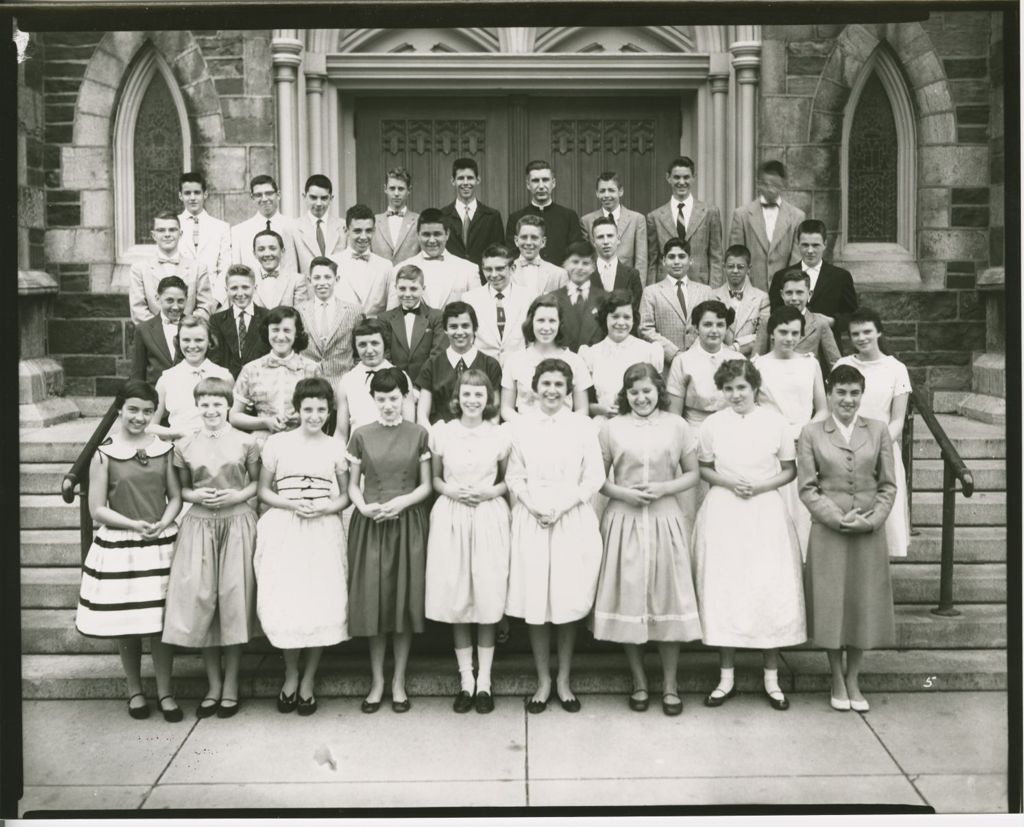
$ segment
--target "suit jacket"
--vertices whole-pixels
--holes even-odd
[[[568,275],[564,268],[539,258],[535,260],[537,264],[525,264],[521,257],[512,263],[512,270],[511,283],[516,286],[521,286],[535,298],[540,295],[554,291],[568,283]]]
[[[158,254],[154,252],[145,258],[133,263],[130,270],[129,297],[131,320],[137,324],[160,314],[157,292],[158,283],[168,274],[159,262]],[[185,313],[191,315],[198,309],[205,313],[207,318],[215,311],[216,305],[205,265],[194,260],[187,260],[179,255],[179,264],[175,266],[173,275],[177,275],[185,282],[187,289]]]
[[[834,329],[841,331],[845,325],[845,317],[858,308],[858,300],[852,276],[849,271],[823,261],[815,287],[807,306],[809,310],[835,319]],[[781,291],[784,273],[802,270],[801,265],[798,264],[775,273],[772,279],[769,294],[772,309],[782,305]]]
[[[283,305],[288,306],[297,306],[309,296],[304,278],[297,272],[285,272],[282,266],[275,278],[263,277],[261,268],[256,269],[256,286],[254,294],[254,302],[259,305],[268,309]]]
[[[417,379],[420,371],[427,360],[448,347],[448,340],[442,325],[442,313],[421,301],[420,312],[413,321],[411,342],[407,338],[403,311],[399,307],[387,311],[378,318],[390,326],[391,331],[390,360],[394,366],[406,371],[414,383]]]
[[[442,308],[450,302],[460,299],[463,294],[479,284],[479,269],[467,260],[447,253],[442,260],[430,260],[420,253],[408,259],[402,261],[393,267],[388,283],[387,300],[388,310],[399,306],[396,287],[398,271],[407,264],[413,264],[420,268],[424,275],[424,286],[423,299],[430,307]]]
[[[645,288],[641,298],[638,334],[646,340],[660,344],[665,352],[665,364],[667,369],[677,352],[688,348],[697,338],[696,329],[690,323],[690,314],[699,303],[714,298],[712,289],[702,283],[688,280],[686,290],[686,311],[685,316],[679,304],[673,279],[666,278]]]
[[[333,383],[353,367],[352,331],[364,316],[361,307],[343,300],[336,295],[331,300],[326,328],[321,326],[317,300],[305,301],[297,305],[310,342],[302,355],[320,364],[324,377]]]
[[[171,354],[164,333],[160,315],[135,324],[132,361],[129,378],[143,380],[154,385],[164,371],[181,359],[180,353]]]
[[[230,371],[236,380],[243,365],[269,353],[269,346],[263,342],[259,329],[263,319],[269,311],[264,308],[252,303],[253,316],[252,321],[247,330],[243,349],[240,356],[239,352],[238,333],[232,306],[213,315],[210,321],[210,327],[217,340],[217,345],[210,350],[209,357],[212,361]]]
[[[253,254],[253,246],[255,235],[266,228],[267,219],[257,214],[231,227],[232,262],[244,264],[258,274],[262,268]],[[285,246],[279,268],[286,271],[298,271],[298,258],[291,232],[291,221],[278,211],[270,220],[271,229],[281,235]]]
[[[553,293],[558,303],[562,329],[565,333],[566,347],[576,353],[582,345],[593,345],[605,337],[605,333],[600,326],[597,317],[598,308],[607,295],[598,276],[594,274],[591,279],[587,299],[574,306],[570,301],[568,285],[560,288]]]
[[[765,352],[769,349],[767,345],[768,334],[767,325],[770,314],[770,307],[767,293],[752,286],[748,283],[744,288],[742,301],[730,298],[728,283],[724,284],[713,291],[714,297],[722,301],[725,305],[734,309],[735,315],[734,322],[729,328],[733,335],[734,344],[742,350],[745,346],[749,345],[746,355],[750,356]]]
[[[632,302],[635,324],[639,325],[639,307],[643,289],[643,280],[639,270],[619,260],[617,263],[612,290],[622,290],[628,292],[632,297]],[[594,278],[603,290],[604,284],[599,272],[595,269]]]
[[[394,264],[416,255],[420,250],[416,229],[419,214],[407,209],[402,222],[397,238],[392,239],[386,212],[376,215],[373,235],[371,241],[371,251],[377,255],[387,259]]]
[[[453,254],[471,261],[475,264],[480,265],[483,251],[490,245],[496,243],[504,243],[504,225],[499,211],[477,201],[476,209],[470,222],[467,243],[462,238],[462,217],[455,202],[441,208],[444,223],[449,232],[446,250]]]
[[[290,231],[298,261],[298,271],[305,277],[309,277],[311,260],[321,255],[320,249],[316,239],[316,225],[308,213],[290,223]],[[346,245],[346,232],[344,224],[340,219],[327,216],[323,220],[322,229],[325,242],[325,256],[330,257],[344,249]]]
[[[715,287],[724,283],[722,267],[722,221],[718,207],[695,199],[686,231],[691,250],[691,262],[687,278]],[[661,250],[668,240],[677,236],[676,219],[669,201],[647,215],[648,257],[648,285],[663,278],[660,268]]]
[[[354,259],[351,250],[346,249],[334,254],[332,258],[338,265],[338,278],[335,295],[347,302],[361,306],[365,315],[369,317],[377,317],[386,309],[392,262],[373,253],[368,253],[369,260],[365,262]]]
[[[731,219],[729,233],[729,245],[744,244],[751,252],[750,282],[761,291],[767,291],[772,274],[800,260],[797,229],[806,216],[802,210],[785,201],[781,201],[772,238],[769,242],[760,201],[756,200],[735,209]]]
[[[620,240],[616,255],[619,261],[643,274],[645,280],[648,266],[648,242],[645,218],[643,214],[620,206],[620,216],[617,224]],[[584,215],[581,219],[581,229],[585,238],[593,243],[592,223],[603,215],[605,210],[599,209]]]
[[[876,531],[882,530],[896,497],[896,481],[892,443],[885,423],[861,417],[857,417],[849,445],[830,416],[824,420],[809,422],[802,430],[798,441],[797,462],[799,497],[811,514],[812,520],[838,532],[841,517],[854,507],[872,511],[868,519]],[[835,538],[836,545],[845,549],[847,539],[841,535]]]
[[[521,326],[525,320],[530,305],[535,296],[521,286],[513,284],[507,291],[503,303],[506,321],[503,335],[499,336],[497,321],[496,304],[488,286],[481,286],[466,292],[461,299],[473,307],[478,319],[478,328],[475,341],[478,350],[496,359],[503,365],[508,353],[524,350],[526,345]]]
[[[213,297],[220,306],[226,305],[225,273],[231,263],[230,224],[214,217],[204,210],[199,215],[198,248],[193,242],[193,230],[194,224],[189,213],[185,211],[178,215],[183,234],[178,247],[183,260],[200,262],[205,265],[210,282]]]

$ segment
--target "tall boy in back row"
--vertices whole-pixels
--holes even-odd
[[[178,217],[182,232],[179,248],[182,260],[202,263],[206,268],[213,297],[219,306],[226,304],[225,275],[231,262],[230,227],[227,223],[210,215],[204,207],[209,194],[205,178],[198,172],[188,172],[179,176],[179,198],[184,208]]]
[[[456,200],[443,207],[441,211],[448,233],[446,248],[448,252],[470,261],[479,266],[484,249],[492,244],[504,242],[504,233],[502,219],[499,211],[480,202],[475,195],[481,180],[477,163],[470,158],[459,158],[452,163],[452,184],[456,193]]]
[[[418,214],[408,207],[408,200],[411,193],[411,175],[405,168],[397,167],[387,171],[385,175],[385,194],[387,201],[387,209],[383,213],[375,215],[375,224],[371,244],[371,251],[395,264],[415,255],[420,249],[417,239]]]

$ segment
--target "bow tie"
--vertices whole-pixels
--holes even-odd
[[[540,262],[537,260],[528,261],[524,259],[519,260],[516,265],[522,267],[531,266],[540,267]]]
[[[417,306],[412,308],[401,307],[403,314],[408,315],[410,314],[418,316],[420,308],[421,307]]]
[[[169,264],[177,266],[180,262],[179,258],[170,259],[172,258],[158,258],[157,261],[158,264]]]
[[[262,278],[277,278],[279,274],[279,271],[275,271],[273,272],[263,272],[261,275]]]
[[[372,378],[378,371],[375,369],[369,369],[371,370],[366,370],[365,383],[369,384]]]
[[[272,354],[268,354],[266,358],[265,365],[268,368],[276,368],[278,367],[291,368],[294,358],[297,354],[294,353],[285,359],[282,359]]]
[[[761,205],[763,209],[778,209],[779,205],[778,202],[774,202],[760,201]]]
[[[742,300],[743,296],[743,290],[737,291],[730,290],[729,293],[730,298],[740,300]]]
[[[370,255],[368,251],[367,253],[361,254],[352,253],[350,257],[354,260],[358,260],[366,262],[370,261]]]
[[[392,210],[388,209],[387,212],[387,217],[399,216],[404,216],[406,210]]]
[[[424,256],[424,260],[429,261],[444,261],[445,257],[443,253],[434,257]]]
[[[205,371],[199,368],[196,368],[191,370],[192,375],[199,378],[203,378],[205,375]]]

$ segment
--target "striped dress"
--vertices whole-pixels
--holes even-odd
[[[165,599],[177,526],[172,522],[159,536],[145,540],[137,531],[101,526],[97,531],[84,563],[75,627],[84,635],[96,637],[120,637],[162,633]],[[107,506],[127,518],[156,522],[161,519],[167,504],[167,469],[172,457],[172,445],[155,438],[147,447],[135,452],[107,441],[97,449],[108,459]]]

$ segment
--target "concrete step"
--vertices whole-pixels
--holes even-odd
[[[36,401],[19,403],[19,428],[47,428],[62,423],[75,420],[80,417],[80,412],[76,405],[67,398],[58,396],[54,396]]]
[[[59,463],[22,463],[20,467],[20,490],[22,494],[46,494],[51,495],[60,493],[63,476],[70,468],[71,463],[57,462]]]
[[[20,513],[21,527],[27,529],[44,529],[79,528],[80,508],[78,498],[71,504],[65,503],[59,495],[23,494],[20,498]]]
[[[955,499],[955,517],[957,526],[1001,526],[1006,524],[1007,502],[1007,492],[976,492],[969,499],[958,493]],[[912,496],[912,521],[914,526],[942,526],[942,494],[938,492],[914,492]]]
[[[1006,420],[1006,400],[1002,397],[986,394],[977,393],[969,395],[959,406],[958,412],[969,419],[991,424],[1005,426]]]
[[[960,690],[1006,690],[1006,651],[969,651],[934,649],[921,651],[873,650],[865,653],[861,688],[870,692]],[[24,655],[22,659],[22,692],[24,699],[124,699],[125,681],[118,655],[103,655]],[[369,665],[364,643],[360,650],[345,654],[329,650],[321,662],[317,682],[317,697],[353,699],[338,704],[338,714],[356,714],[359,699],[369,690]],[[631,688],[630,674],[621,650],[604,654],[576,654],[573,665],[573,687],[578,694],[613,693],[627,694]],[[450,653],[429,657],[416,654],[415,648],[410,660],[407,687],[411,697],[454,696],[459,686],[454,656]],[[784,650],[778,676],[783,689],[792,692],[825,692],[829,686],[828,663],[823,652]],[[533,692],[536,678],[531,655],[498,653],[493,666],[492,688],[500,703],[519,703],[519,697]],[[241,698],[272,698],[279,692],[284,664],[279,653],[243,656],[240,685]],[[682,653],[678,672],[679,688],[686,693],[705,693],[716,684],[718,677],[718,653],[706,651]],[[179,699],[199,700],[208,688],[200,656],[190,653],[175,658],[173,688]],[[745,694],[762,692],[759,652],[737,652],[736,687]],[[645,666],[653,693],[660,691],[660,669],[655,652],[647,652]],[[151,659],[145,657],[142,666],[145,689],[152,703],[156,696]]]
[[[100,417],[88,417],[78,419],[48,428],[30,429],[22,429],[20,436],[21,448],[20,459],[22,463],[31,462],[66,462],[70,467],[100,422]]]
[[[936,418],[960,455],[962,459],[991,459],[1006,458],[1006,438],[1005,427],[974,421],[961,416],[938,414]],[[931,459],[940,457],[938,446],[921,417],[916,415],[914,427],[914,459]]]
[[[22,566],[45,567],[75,567],[76,571],[81,562],[80,541],[80,532],[76,529],[29,529],[20,531],[20,558]]]
[[[1006,373],[1005,354],[999,353],[983,353],[975,357],[972,364],[972,390],[977,393],[1006,398]]]
[[[1005,459],[975,459],[966,463],[973,476],[976,491],[1005,491],[1007,476]],[[913,465],[913,487],[915,491],[942,491],[944,461],[940,459],[915,459]],[[957,489],[961,487],[959,481],[956,481]]]
[[[954,566],[954,600],[972,604],[1005,603],[1007,595],[1007,573],[1005,564],[985,563]],[[930,607],[937,605],[939,596],[940,568],[938,564],[911,563],[892,567],[894,600],[898,604],[924,604]],[[24,598],[25,588],[23,584],[23,606],[27,605]]]
[[[114,396],[71,396],[70,399],[75,403],[79,410],[82,417],[93,418],[103,417],[114,400]]]
[[[932,394],[931,405],[933,411],[937,414],[959,414],[959,404],[969,395],[968,391],[935,390]],[[83,409],[83,415],[92,415],[86,413]]]
[[[1005,527],[987,526],[956,527],[954,534],[954,562],[959,563],[997,563],[1006,561],[1007,536]],[[916,527],[917,534],[912,534],[908,557],[902,558],[890,558],[892,562],[899,564],[906,563],[936,562],[940,561],[941,545],[941,527]]]

